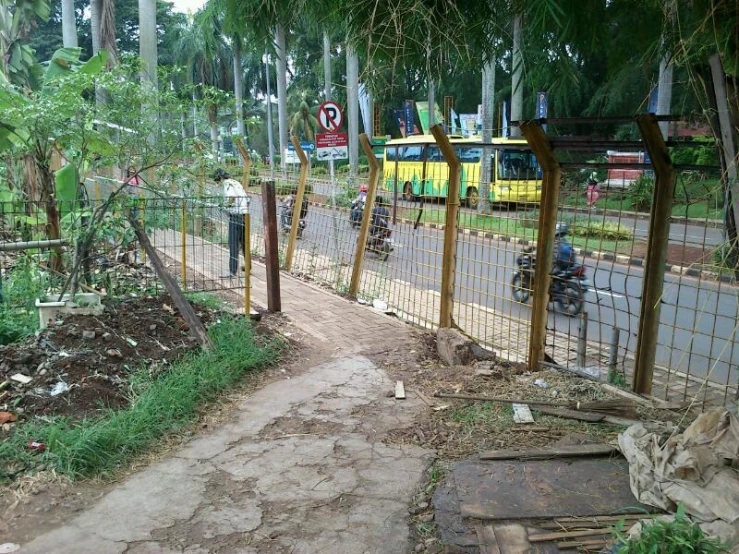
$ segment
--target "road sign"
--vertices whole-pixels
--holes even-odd
[[[315,150],[315,144],[312,142],[305,141],[301,141],[300,144],[304,152],[308,152],[309,153]],[[290,141],[287,146],[289,150],[294,152],[294,147]]]
[[[348,137],[346,133],[326,133],[326,134],[316,134],[317,160],[322,161],[348,159]]]
[[[337,131],[341,126],[343,122],[343,112],[340,106],[335,101],[327,101],[320,105],[318,112],[318,122],[322,129],[329,132]]]

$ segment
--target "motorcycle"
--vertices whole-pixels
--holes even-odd
[[[391,238],[392,232],[389,228],[389,222],[386,217],[379,215],[375,215],[369,230],[369,235],[367,241],[366,250],[376,253],[379,257],[381,261],[386,261],[393,249]]]
[[[573,317],[581,313],[583,307],[585,294],[589,291],[591,285],[586,276],[585,266],[578,264],[570,264],[565,267],[556,266],[553,270],[550,281],[549,300],[555,305],[555,311]],[[518,302],[527,303],[534,289],[536,256],[534,247],[525,247],[516,260],[518,270],[513,274],[512,285],[513,298]]]
[[[358,198],[353,200],[351,205],[350,212],[350,224],[354,227],[359,227],[361,224],[365,207],[365,201]]]
[[[287,234],[291,231],[295,200],[292,195],[288,195],[281,204],[280,217],[282,231]],[[306,226],[307,206],[308,204],[307,199],[304,199],[300,214],[300,219],[298,225],[297,238],[301,239]]]

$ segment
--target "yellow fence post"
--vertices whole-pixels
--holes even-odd
[[[244,216],[244,245],[245,267],[245,276],[244,283],[245,281],[244,293],[245,317],[249,319],[250,313],[250,285],[251,263],[250,231],[250,214],[247,212]]]
[[[291,140],[297,154],[301,163],[298,186],[293,210],[291,228],[285,258],[285,269],[289,272],[291,269],[298,232],[300,219],[300,213],[304,197],[308,166],[308,160],[303,150],[297,137],[293,136]]]
[[[443,328],[452,327],[453,321],[452,315],[453,311],[456,260],[458,225],[458,216],[460,197],[461,164],[455,152],[453,147],[441,126],[437,124],[431,127],[431,132],[449,168],[448,193],[446,203],[446,214],[444,234],[441,287],[440,317],[439,326]]]
[[[239,150],[243,160],[243,172],[241,182],[244,189],[247,190],[249,186],[250,174],[250,168],[251,162],[249,154],[243,142],[240,138],[236,138],[234,142]]]
[[[536,371],[544,358],[549,291],[553,261],[556,219],[561,171],[560,165],[551,148],[546,135],[539,123],[535,121],[521,123],[520,127],[522,132],[543,170],[537,246],[531,324],[528,365],[531,371]]]
[[[370,167],[369,183],[364,212],[357,241],[349,291],[350,296],[356,298],[359,289],[361,276],[365,254],[365,248],[369,231],[377,188],[379,172],[379,165],[374,155],[369,138],[365,133],[361,133],[359,139],[363,150],[368,160]]]
[[[650,114],[637,116],[637,123],[655,172],[655,181],[650,215],[640,309],[633,381],[633,391],[644,395],[651,393],[660,319],[661,304],[663,292],[666,256],[669,239],[670,219],[676,187],[677,174],[655,116]]]
[[[187,263],[186,256],[187,252],[186,243],[186,202],[184,198],[181,201],[181,274],[183,285],[183,287],[186,287],[187,275]]]

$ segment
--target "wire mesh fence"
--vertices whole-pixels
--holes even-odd
[[[650,205],[654,186],[649,173],[603,170],[594,187],[589,171],[565,170],[560,188],[555,220],[567,230],[555,243],[556,256],[563,241],[572,245],[570,277],[554,275],[547,315],[546,363],[606,376],[614,383],[629,385],[634,372],[645,274]],[[539,233],[542,172],[523,140],[484,146],[467,141],[452,141],[461,164],[460,207],[456,217],[456,255],[452,316],[458,328],[504,359],[528,362],[532,321],[532,295],[536,279],[536,247]],[[702,405],[726,404],[738,399],[739,353],[735,347],[739,306],[732,254],[725,241],[723,225],[724,193],[716,172],[680,172],[666,256],[667,261],[656,348],[652,395],[671,400],[693,400]],[[408,151],[389,143],[377,191],[377,213],[373,212],[366,252],[359,276],[357,298],[426,328],[436,328],[440,322],[449,167],[429,137],[416,140]],[[218,186],[207,183],[204,197],[139,195],[111,208],[111,221],[122,221],[126,210],[135,210],[151,241],[186,290],[224,290],[242,291],[246,284],[242,241],[233,241],[243,231],[243,214],[229,214]],[[298,188],[298,171],[275,172],[280,265],[290,264],[290,272],[344,293],[349,292],[363,211],[358,198],[364,175],[351,185],[344,176],[330,177],[317,170],[308,178],[303,209],[292,207]],[[256,172],[247,190],[250,255],[264,257],[262,183],[274,180],[268,171]],[[99,177],[86,186],[92,207],[120,188],[121,182]],[[140,246],[130,241],[124,249],[129,267],[140,267],[157,287]],[[302,222],[291,260],[286,259],[292,218],[297,215]],[[555,287],[573,277],[583,286],[577,295],[558,294]],[[389,249],[372,242],[378,213],[389,231],[382,235]],[[484,162],[490,162],[490,183],[483,182]],[[113,256],[120,263],[122,245]],[[617,156],[603,151],[600,159]]]

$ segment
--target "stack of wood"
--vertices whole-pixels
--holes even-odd
[[[550,531],[545,533],[529,534],[530,543],[554,542],[561,551],[571,550],[598,552],[614,543],[613,533],[616,526],[623,521],[623,532],[628,531],[629,528],[642,519],[650,519],[654,516],[650,514],[639,513],[632,514],[584,517],[566,517],[558,518],[550,522],[537,525],[538,528]]]

